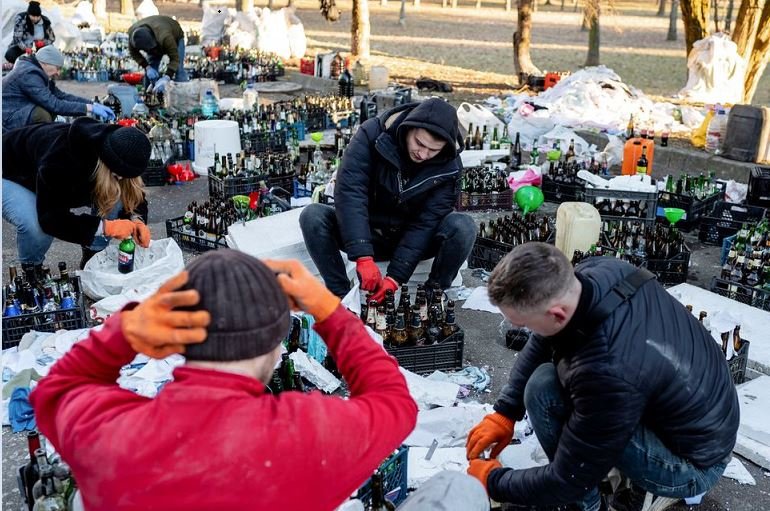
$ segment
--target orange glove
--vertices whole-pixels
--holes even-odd
[[[467,473],[479,480],[487,491],[487,480],[492,470],[503,467],[497,459],[484,460],[486,459],[475,458],[470,460],[468,470],[467,468]]]
[[[495,412],[485,416],[480,423],[475,426],[469,433],[466,445],[467,457],[470,461],[479,458],[485,449],[496,443],[496,445],[491,452],[490,458],[496,458],[504,448],[509,445],[513,437],[514,426],[515,422],[501,414]]]
[[[332,293],[297,260],[262,260],[266,265],[277,274],[277,279],[288,298],[293,310],[302,310],[310,314],[319,322],[329,317],[338,307],[341,300]]]
[[[366,291],[374,291],[380,285],[382,278],[379,268],[372,257],[367,256],[365,257],[361,257],[356,260],[356,270],[360,283],[360,288]]]
[[[374,291],[374,292],[368,299],[375,302],[380,303],[384,301],[386,296],[386,293],[389,289],[395,293],[398,289],[399,285],[394,279],[387,275],[380,283]]]
[[[133,236],[135,229],[135,224],[129,220],[108,220],[104,219],[103,234],[108,237],[120,239],[124,239]]]
[[[194,306],[200,301],[198,290],[176,291],[188,281],[188,273],[184,271],[162,285],[156,293],[131,310],[121,311],[121,329],[127,341],[136,352],[155,358],[163,358],[175,353],[183,353],[186,344],[203,342],[207,336],[206,328],[210,321],[210,313],[204,310],[194,311],[172,310],[178,307]]]
[[[151,236],[150,229],[140,220],[133,220],[135,227],[133,236],[137,241],[139,245],[143,248],[148,248],[150,244]]]

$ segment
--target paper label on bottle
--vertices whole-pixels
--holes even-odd
[[[127,265],[132,263],[134,255],[133,253],[128,253],[123,251],[119,251],[118,254],[118,263],[121,265]]]

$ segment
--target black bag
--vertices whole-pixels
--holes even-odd
[[[762,133],[763,123],[763,113],[761,108],[748,105],[734,105],[729,114],[725,138],[722,147],[722,156],[732,160],[744,162],[752,162],[756,161]]]

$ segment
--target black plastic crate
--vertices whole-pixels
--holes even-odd
[[[485,210],[496,211],[511,211],[513,208],[513,191],[510,189],[500,192],[481,193],[469,192],[461,192],[457,200],[456,209],[459,211],[481,211]]]
[[[141,176],[145,186],[162,186],[167,184],[169,176],[167,170],[166,165],[158,161],[154,162],[151,162]]]
[[[187,250],[195,252],[204,252],[221,248],[227,248],[227,245],[223,237],[213,239],[206,237],[202,237],[184,230],[184,217],[173,218],[166,220],[166,227],[167,237],[173,238],[181,248]]]
[[[702,218],[699,234],[699,241],[706,244],[721,246],[724,238],[734,235],[739,231],[743,223],[748,223],[752,224],[757,223],[764,217],[766,211],[764,208],[720,201],[715,204],[713,210],[707,215]]]
[[[650,271],[656,275],[658,281],[663,284],[678,284],[686,282],[687,278],[690,259],[690,252],[688,248],[684,251],[669,259],[648,259],[645,266]]]
[[[328,118],[325,110],[317,110],[313,112],[308,114],[305,123],[305,127],[306,133],[308,133],[325,130],[328,126],[327,127],[327,122]]]
[[[679,194],[668,192],[659,192],[658,200],[657,213],[658,220],[667,224],[670,222],[665,218],[665,213],[664,208],[679,208],[685,210],[685,215],[681,220],[676,223],[676,227],[686,231],[698,225],[701,219],[709,213],[717,202],[724,200],[726,183],[720,182],[721,189],[717,192],[706,198],[699,200],[689,195]]]
[[[287,152],[287,133],[285,129],[273,132],[263,132],[251,133],[241,137],[241,143],[243,148],[248,151],[253,151],[257,153],[273,152],[274,153],[283,153]]]
[[[408,446],[402,446],[384,461],[380,466],[378,470],[382,476],[383,486],[383,493],[386,499],[390,501],[396,506],[400,505],[407,497],[408,483],[407,475],[408,463]],[[357,492],[355,498],[359,499],[364,505],[365,510],[370,508],[372,496],[372,483],[371,478],[362,485]]]
[[[495,241],[488,238],[477,237],[468,260],[469,268],[481,268],[488,271],[492,271],[501,259],[513,249],[514,245],[506,243]]]
[[[739,351],[731,359],[727,361],[733,382],[737,385],[745,382],[749,348],[750,342],[741,338],[741,346]]]
[[[442,341],[431,345],[400,347],[396,348],[387,346],[386,351],[397,359],[400,366],[412,372],[419,374],[429,374],[436,370],[447,371],[462,369],[464,346],[464,332],[460,330]]]
[[[230,176],[223,178],[215,175],[210,172],[208,178],[210,196],[216,195],[220,195],[226,198],[232,197],[236,195],[248,195],[252,192],[260,189],[260,181],[266,181],[267,177],[263,175],[245,176]]]
[[[711,282],[710,291],[743,303],[766,311],[770,311],[770,290],[750,286],[715,277],[713,277]]]
[[[18,345],[23,335],[32,330],[43,332],[54,332],[61,329],[70,330],[85,328],[89,326],[88,321],[89,316],[85,304],[83,293],[79,292],[77,296],[76,307],[47,312],[41,312],[10,317],[2,317],[2,349],[7,349]],[[75,289],[82,289],[79,276],[70,277]]]
[[[641,207],[643,202],[645,206],[644,217],[620,216],[600,213],[603,220],[616,221],[642,221],[648,223],[654,223],[656,218],[658,194],[657,192],[643,192],[589,188],[585,188],[583,201],[595,206],[599,210],[599,203],[605,199],[627,201],[638,201]]]
[[[278,187],[284,189],[290,196],[293,192],[294,186],[294,180],[295,176],[292,174],[288,175],[280,176],[269,176],[266,181],[267,188]]]
[[[749,178],[747,196],[746,202],[751,205],[767,208],[770,207],[770,167],[762,167],[758,166],[751,170]]]
[[[585,185],[581,184],[567,183],[557,182],[547,176],[543,176],[542,185],[542,191],[546,201],[555,203],[570,202],[580,202],[584,200]]]

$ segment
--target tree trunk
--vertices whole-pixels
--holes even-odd
[[[713,12],[714,18],[715,32],[719,32],[720,31],[719,26],[719,4],[718,0],[713,0]]]
[[[250,12],[254,10],[254,0],[237,0],[237,9],[242,12]],[[290,1],[292,4],[291,0]]]
[[[667,41],[677,41],[677,17],[679,6],[679,0],[671,0],[671,9],[669,15],[669,25],[667,37]]]
[[[709,0],[680,0],[681,11],[685,29],[686,47],[687,56],[691,51],[694,43],[708,35],[708,31],[707,27],[710,11],[710,4]]]
[[[561,0],[561,5],[560,10],[563,11],[565,10],[565,0]]]
[[[134,16],[134,9],[132,0],[121,0],[121,14],[125,15]]]
[[[94,16],[98,19],[107,18],[106,4],[106,0],[94,0],[93,7]]]
[[[665,16],[666,0],[660,0],[659,3],[658,9],[657,16],[661,17]]]
[[[590,30],[588,40],[589,44],[587,58],[585,64],[586,67],[593,66],[598,66],[600,63],[600,26],[599,22],[600,14],[600,0],[587,0],[585,4],[584,13],[584,19],[587,19],[590,25]]]
[[[766,0],[760,17],[757,24],[758,28],[756,34],[752,50],[748,57],[748,64],[744,84],[744,103],[750,103],[755,93],[760,79],[765,69],[770,61],[770,0]]]
[[[513,36],[514,58],[514,68],[520,80],[523,74],[541,75],[540,71],[532,62],[530,53],[530,49],[532,26],[532,6],[535,0],[518,0],[517,7],[517,30]]]
[[[274,0],[268,0],[267,8],[272,11],[274,10]]]
[[[731,29],[734,5],[734,0],[729,0],[728,3],[725,20],[725,28],[724,26],[725,31],[729,33]]]
[[[582,13],[581,28],[580,27],[581,32],[585,32],[589,30],[591,21],[590,16],[588,11],[589,7],[588,3],[592,3],[592,0],[587,0],[586,4]]]
[[[742,0],[736,19],[735,28],[732,34],[732,39],[738,47],[738,53],[746,57],[752,49],[757,32],[758,26],[758,20],[760,16],[761,8],[760,0]]]
[[[399,23],[402,27],[406,27],[406,0],[401,0],[401,4],[399,16]],[[414,1],[417,2],[417,0]]]
[[[351,52],[353,56],[366,59],[370,57],[370,26],[368,4],[368,0],[353,0],[352,7],[351,38]]]

